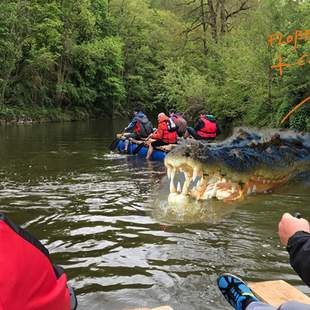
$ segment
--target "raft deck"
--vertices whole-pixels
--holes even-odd
[[[278,308],[280,305],[289,301],[297,301],[306,304],[310,304],[310,298],[306,295],[293,286],[282,280],[274,280],[276,281],[271,281],[255,282],[247,283],[257,297],[264,302]]]
[[[151,158],[152,160],[163,161],[165,158],[166,154],[170,152],[176,145],[177,144],[170,144],[168,145],[163,146],[159,147],[156,147],[153,152]],[[142,140],[138,140],[131,138],[127,138],[129,141],[127,152],[127,154],[134,154],[136,148],[140,145],[144,143],[144,141]],[[117,135],[118,141],[117,148],[121,153],[124,152],[125,148],[125,142],[126,138],[120,135]],[[148,146],[144,145],[139,150],[137,155],[140,157],[145,158],[147,155],[148,150]],[[154,140],[148,140],[151,141],[156,141]]]
[[[168,145],[157,147],[154,149],[160,150],[166,153],[170,152],[173,148],[177,146],[177,144],[170,144]],[[145,142],[143,141],[146,140],[142,138],[142,140],[137,140],[133,138],[127,138],[122,136],[122,134],[117,134],[117,138],[124,140],[128,139],[129,141],[138,145]],[[150,141],[154,141],[156,140],[152,140]]]

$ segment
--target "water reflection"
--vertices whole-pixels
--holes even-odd
[[[205,205],[198,204],[189,210],[167,209],[165,203],[166,189],[161,181],[165,173],[162,163],[150,163],[132,156],[126,156],[110,153],[108,147],[115,132],[124,127],[125,123],[101,121],[85,123],[49,124],[25,126],[0,127],[0,208],[42,240],[51,252],[54,261],[64,266],[71,282],[77,289],[81,309],[103,309],[112,310],[168,304],[177,309],[230,309],[219,293],[215,285],[218,274],[225,271],[234,272],[249,280],[285,279],[307,292],[307,288],[303,286],[288,264],[286,251],[280,245],[276,233],[278,220],[283,211],[298,211],[310,219],[309,201],[309,184],[303,182],[288,186],[275,194],[250,198],[241,203],[229,206],[217,203]]]

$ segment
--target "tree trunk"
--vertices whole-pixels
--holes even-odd
[[[204,54],[207,55],[208,51],[207,43],[207,39],[206,37],[207,31],[206,16],[204,6],[204,0],[200,0],[201,2],[201,16],[202,20],[203,34],[203,40]]]
[[[225,0],[220,0],[220,15],[221,27],[220,29],[221,35],[225,35],[224,34],[226,31],[226,19],[225,4]]]
[[[214,41],[217,42],[217,20],[216,11],[214,9],[213,0],[208,0],[209,16],[210,18],[211,34]]]

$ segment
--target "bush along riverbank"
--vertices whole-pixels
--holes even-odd
[[[4,106],[0,107],[0,125],[11,124],[20,124],[38,122],[38,123],[49,122],[57,122],[74,121],[85,120],[91,118],[98,118],[104,113],[99,111],[89,110],[82,108],[64,109],[57,107],[49,106],[51,107],[33,105],[35,106]]]

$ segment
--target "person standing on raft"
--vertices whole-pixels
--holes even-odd
[[[148,139],[152,139],[156,141],[149,141],[147,142],[148,148],[146,159],[150,159],[152,155],[153,151],[155,147],[164,146],[164,145],[173,144],[177,143],[177,134],[176,129],[171,129],[169,117],[164,113],[159,113],[158,116],[158,127],[154,133],[150,135]]]

